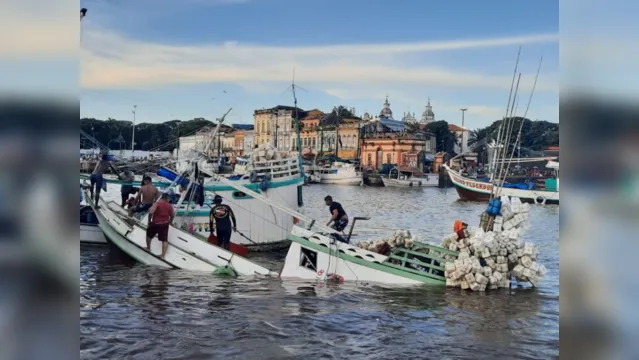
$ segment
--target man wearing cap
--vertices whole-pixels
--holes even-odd
[[[218,246],[230,250],[230,240],[232,231],[236,231],[236,219],[232,210],[228,205],[222,203],[222,197],[219,195],[215,195],[213,201],[215,205],[211,210],[209,215],[210,223],[210,232],[216,231]]]

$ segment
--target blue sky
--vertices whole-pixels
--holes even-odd
[[[214,117],[233,107],[229,122],[252,123],[253,109],[293,104],[292,93],[288,89],[295,68],[296,84],[307,91],[298,91],[298,105],[305,109],[318,108],[327,111],[337,104],[355,107],[358,113],[379,113],[384,97],[388,94],[395,117],[400,119],[405,111],[415,112],[418,118],[430,96],[436,119],[461,124],[460,107],[466,107],[466,127],[483,127],[504,115],[517,49],[522,46],[519,115],[523,115],[540,57],[543,61],[539,82],[527,117],[558,122],[558,1],[517,2],[496,0],[488,2],[461,1],[299,0],[87,0],[80,3],[89,10],[82,27],[81,117],[132,119],[131,108],[137,104],[137,122],[162,122],[173,118]]]

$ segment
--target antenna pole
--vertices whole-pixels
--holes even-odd
[[[132,158],[134,158],[135,137],[135,133],[136,117],[136,113],[137,105],[134,105],[133,108],[132,112],[133,114],[133,119],[132,138]]]

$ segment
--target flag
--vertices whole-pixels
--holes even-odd
[[[87,10],[86,8],[82,8],[80,11],[80,20],[82,20],[86,15]]]

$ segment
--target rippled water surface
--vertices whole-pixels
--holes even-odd
[[[351,359],[456,359],[503,358],[548,359],[557,357],[559,352],[558,207],[534,207],[531,211],[531,228],[524,236],[525,240],[535,242],[540,249],[540,260],[548,269],[548,273],[537,289],[522,288],[474,293],[440,287],[394,288],[370,284],[348,284],[324,286],[310,282],[247,278],[231,279],[176,270],[166,270],[135,264],[114,249],[83,246],[81,256],[81,304],[80,309],[81,357],[87,359]],[[325,222],[330,214],[322,199],[329,194],[342,203],[349,216],[370,216],[372,220],[357,226],[363,228],[360,236],[371,237],[373,229],[407,228],[429,240],[437,242],[451,231],[455,218],[477,225],[485,204],[459,203],[454,189],[401,189],[315,185],[305,188],[305,213]],[[278,266],[277,256],[263,255],[261,260]]]

